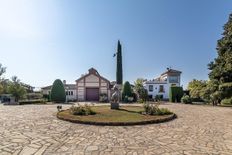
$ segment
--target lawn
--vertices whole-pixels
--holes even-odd
[[[64,119],[67,120],[74,122],[77,120],[77,122],[92,122],[96,123],[100,122],[111,123],[134,123],[156,121],[156,120],[159,121],[167,118],[173,116],[173,114],[167,115],[158,116],[156,115],[144,115],[140,113],[144,110],[143,107],[137,106],[121,106],[119,110],[111,110],[109,106],[96,106],[91,109],[97,113],[94,115],[83,116],[73,115],[68,111],[70,110],[66,110],[58,113],[58,118]]]

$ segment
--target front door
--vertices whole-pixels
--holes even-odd
[[[86,88],[86,100],[89,101],[99,101],[99,88]]]

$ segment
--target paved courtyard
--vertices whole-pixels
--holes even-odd
[[[201,106],[177,104],[167,104],[162,107],[167,107],[177,114],[178,118],[167,123],[140,126],[120,127],[98,126],[94,126],[74,124],[56,119],[56,105],[36,105],[14,106],[6,106],[0,105],[0,155],[9,154],[60,154],[86,154],[101,155],[116,154],[120,155],[125,154],[131,155],[152,154],[203,154],[232,154],[232,108]]]

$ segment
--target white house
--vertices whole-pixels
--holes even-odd
[[[69,101],[73,101],[77,100],[76,85],[74,84],[66,84],[66,83],[65,79],[63,82],[66,94],[66,100]],[[49,95],[51,93],[52,85],[44,87],[41,88],[43,96],[44,95]]]
[[[111,85],[110,81],[100,75],[96,69],[92,68],[90,68],[88,73],[84,75],[83,75],[78,79],[76,80],[76,84],[66,84],[66,81],[63,81],[66,93],[66,97],[68,101],[73,101],[77,100],[78,101],[99,101],[100,95],[104,95],[108,97],[109,100],[111,93],[111,89],[112,85]],[[45,95],[49,95],[51,91],[52,85],[45,87],[42,88],[42,93]]]
[[[181,77],[181,73],[183,72],[177,70],[171,69],[168,68],[166,72],[162,73],[159,77],[148,81],[147,80],[144,82],[144,86],[146,90],[147,89],[149,97],[154,99],[157,96],[155,95],[159,95],[164,99],[168,99],[169,97],[169,88],[172,86],[180,86]]]

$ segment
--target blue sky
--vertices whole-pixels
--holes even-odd
[[[83,74],[87,72],[89,68],[93,67],[97,69],[101,75],[111,80],[115,80],[115,71],[116,65],[115,60],[112,56],[116,50],[117,44],[117,40],[120,39],[123,47],[123,60],[124,80],[132,82],[139,77],[151,79],[164,72],[170,65],[173,69],[182,70],[182,83],[185,87],[188,82],[194,78],[199,79],[208,79],[208,73],[207,64],[216,57],[216,44],[223,31],[223,26],[227,21],[229,14],[232,13],[232,1],[224,0],[111,0],[4,0],[0,0],[0,63],[7,67],[6,79],[16,74],[23,82],[39,87],[49,85],[57,78],[66,79],[68,83],[73,83]]]

